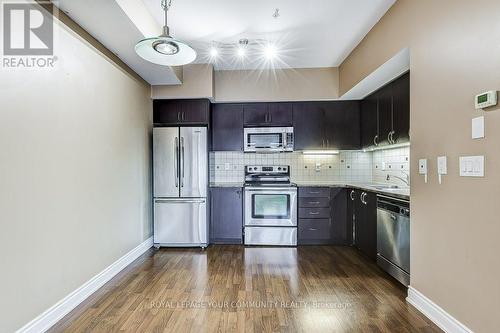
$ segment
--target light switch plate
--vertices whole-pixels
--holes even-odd
[[[459,162],[460,168],[460,176],[465,177],[484,177],[484,156],[465,156],[460,158]]]
[[[476,139],[483,138],[485,137],[484,132],[484,116],[480,116],[482,117],[473,118],[472,121],[472,139]]]
[[[427,174],[427,159],[420,159],[419,162],[419,174]]]
[[[442,175],[446,175],[447,173],[447,157],[445,156],[439,156],[437,159],[437,164],[438,174]]]

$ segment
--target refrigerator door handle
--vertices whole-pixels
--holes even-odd
[[[206,200],[204,199],[155,199],[154,202],[157,203],[199,203],[201,204],[206,202]]]
[[[181,137],[180,141],[181,145],[181,176],[180,174],[181,180],[181,187],[184,187],[184,159],[185,161],[184,154],[184,137]]]
[[[179,144],[177,136],[175,139],[174,148],[175,153],[174,154],[175,158],[174,159],[174,164],[175,182],[175,187],[178,187],[179,185],[178,167],[179,149]]]

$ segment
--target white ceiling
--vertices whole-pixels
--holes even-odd
[[[209,60],[208,51],[213,41],[228,43],[237,42],[240,38],[255,39],[265,39],[277,44],[280,59],[272,64],[262,62],[263,57],[259,54],[249,56],[243,61],[239,60],[231,52],[219,58],[215,65],[216,70],[243,69],[253,69],[266,67],[299,68],[338,66],[386,12],[396,0],[245,0],[173,0],[169,15],[170,32],[173,37],[190,43],[198,52],[197,63],[205,63]],[[60,8],[68,13],[73,19],[118,56],[147,81],[152,84],[180,84],[173,71],[168,68],[148,63],[134,53],[134,44],[144,37],[139,28],[131,20],[115,0],[58,0]],[[161,0],[132,0],[141,1],[158,25],[159,31],[163,23],[163,12],[160,5]],[[281,15],[276,20],[272,15],[276,7]]]
[[[394,0],[229,0],[173,0],[169,15],[170,32],[174,38],[186,40],[196,47],[199,54],[197,62],[206,62],[208,57],[207,52],[212,41],[227,42],[235,42],[242,38],[259,38],[277,41],[282,61],[275,65],[294,68],[325,67],[338,66],[395,2]],[[237,61],[232,53],[216,65],[216,69],[254,69],[259,66],[259,62],[248,58],[245,62]],[[163,24],[163,14],[160,4],[162,0],[142,0],[159,24]],[[277,19],[273,18],[274,8],[279,8],[280,15]]]

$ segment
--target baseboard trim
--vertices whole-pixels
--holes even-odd
[[[17,333],[36,333],[45,332],[86,299],[126,267],[153,246],[153,237],[151,237],[140,244],[78,288],[51,307],[31,321],[18,330]]]
[[[408,289],[408,297],[406,298],[407,302],[414,306],[417,309],[444,331],[448,333],[472,333],[474,332],[461,323],[456,319],[413,287],[410,286]]]

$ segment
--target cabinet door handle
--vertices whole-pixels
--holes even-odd
[[[324,149],[325,145],[325,141],[326,140],[322,139],[322,146]]]
[[[354,200],[354,195],[355,191],[353,189],[350,194],[350,197],[353,202]]]
[[[177,115],[177,121],[180,121],[180,113],[178,110]]]
[[[309,215],[319,215],[319,212],[309,212]]]
[[[181,118],[183,122],[185,120],[184,113],[183,111],[182,113],[182,118]]]
[[[330,147],[329,142],[329,138],[328,140],[327,138],[326,143],[327,148]]]
[[[321,192],[317,191],[311,191],[308,193],[313,194],[318,194]]]
[[[392,131],[390,131],[387,136],[387,139],[390,144],[392,144],[391,137],[391,135]]]
[[[375,135],[374,139],[373,140],[375,146],[378,146],[378,135]]]
[[[272,121],[272,114],[270,113],[268,113],[269,119],[270,124]]]
[[[310,201],[309,204],[311,204],[316,205],[321,203],[318,201]]]
[[[312,231],[316,231],[319,229],[315,228],[310,228],[308,230]]]

